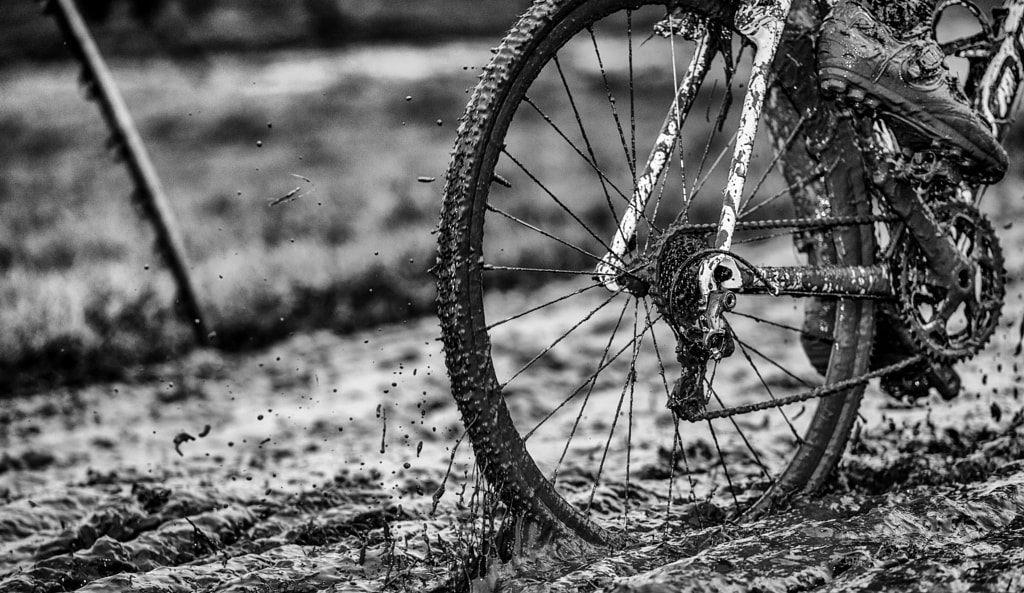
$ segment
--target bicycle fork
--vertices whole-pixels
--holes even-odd
[[[708,313],[703,316],[703,339],[713,359],[720,359],[727,349],[727,329],[721,314],[730,309],[735,300],[734,290],[741,286],[741,274],[736,262],[728,253],[731,248],[756,133],[768,90],[769,76],[791,6],[791,0],[746,0],[739,6],[734,17],[735,29],[756,46],[743,105],[714,245],[714,252],[699,263],[700,306]],[[626,271],[625,255],[636,242],[636,229],[658,180],[678,142],[681,123],[688,113],[713,59],[711,32],[705,24],[696,39],[696,50],[643,171],[638,179],[628,209],[620,222],[609,251],[596,268],[596,275],[609,291],[622,290],[619,279]]]

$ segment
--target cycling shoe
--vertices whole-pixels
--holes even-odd
[[[899,38],[892,28],[880,22],[857,0],[840,0],[822,24],[818,52],[820,86],[824,93],[838,96],[847,102],[877,109],[902,132],[901,139],[908,149],[938,147],[969,160],[968,165],[988,181],[997,180],[1005,174],[1008,164],[1007,154],[987,125],[974,111],[944,62],[945,55],[935,40],[921,35],[906,39]]]

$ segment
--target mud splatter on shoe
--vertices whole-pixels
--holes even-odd
[[[902,38],[888,25],[877,20],[861,2],[854,0],[840,0],[822,24],[818,53],[820,85],[824,93],[838,96],[848,102],[874,108],[904,133],[902,138],[909,148],[939,147],[962,155],[976,166],[987,181],[997,180],[1004,175],[1008,165],[1007,155],[986,124],[974,111],[945,64],[945,56],[937,42],[918,28],[907,38]]]

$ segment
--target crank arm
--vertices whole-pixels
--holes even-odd
[[[741,202],[758,125],[766,98],[771,70],[791,6],[791,0],[778,0],[764,3],[757,0],[749,0],[740,6],[735,16],[735,29],[752,42],[756,47],[739,124],[736,143],[724,196],[714,247],[725,252],[731,248],[737,220],[737,211]],[[704,302],[710,293],[716,290],[734,288],[738,279],[738,268],[730,256],[721,253],[712,256],[701,263],[699,274],[699,284]],[[721,284],[723,278],[727,281],[732,280],[733,284]]]
[[[653,192],[678,142],[680,122],[686,118],[694,103],[695,98],[709,69],[714,55],[711,49],[710,31],[706,31],[697,41],[693,58],[677,91],[676,97],[664,121],[657,139],[637,182],[627,209],[620,222],[609,251],[596,266],[595,275],[609,291],[617,291],[622,289],[616,278],[627,268],[622,258],[635,242],[637,228]]]
[[[875,179],[886,201],[897,215],[902,219],[913,239],[925,255],[929,268],[936,278],[943,280],[949,292],[949,297],[955,306],[972,294],[975,275],[974,265],[960,254],[952,240],[939,226],[922,196],[911,186],[883,173]]]

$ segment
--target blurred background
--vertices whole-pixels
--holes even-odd
[[[80,7],[141,132],[181,228],[197,288],[220,347],[231,350],[259,346],[304,328],[320,327],[346,331],[432,312],[433,229],[439,212],[443,175],[459,116],[491,47],[528,4],[527,0],[301,0],[79,0]],[[107,144],[108,132],[96,104],[87,101],[78,80],[80,69],[63,43],[57,24],[30,0],[1,0],[0,5],[0,235],[0,389],[108,378],[139,372],[140,365],[172,358],[192,347],[191,331],[174,311],[174,290],[169,273],[154,251],[152,232],[132,200],[133,184]],[[272,207],[268,204],[291,193],[290,199]]]
[[[198,295],[220,348],[230,351],[259,347],[299,331],[318,328],[346,332],[433,313],[434,236],[446,167],[459,117],[491,49],[530,2],[524,0],[81,0],[77,1],[140,130],[180,226]],[[153,247],[153,233],[132,198],[133,184],[108,144],[109,133],[96,105],[88,100],[79,81],[80,68],[64,45],[57,24],[30,0],[0,0],[0,319],[0,389],[7,390],[146,374],[146,365],[176,357],[194,347],[192,331],[175,310],[174,282]],[[997,218],[1016,213],[1023,131],[1018,125],[1008,138],[1016,172],[996,192]],[[489,238],[510,261],[545,262],[545,245],[500,230]],[[580,102],[589,119],[607,116],[602,74],[592,68],[575,73],[588,91]],[[580,230],[549,200],[518,201],[517,206],[562,229]],[[546,151],[525,149],[570,188],[590,170],[549,158]],[[671,98],[671,89],[642,86],[637,109],[659,114]],[[609,84],[622,97],[629,87],[625,64],[616,64]],[[543,120],[524,124],[526,147],[540,147]],[[668,79],[664,63],[643,81]],[[715,153],[727,138],[719,138],[705,147]],[[593,220],[598,228],[611,228],[612,220]]]

